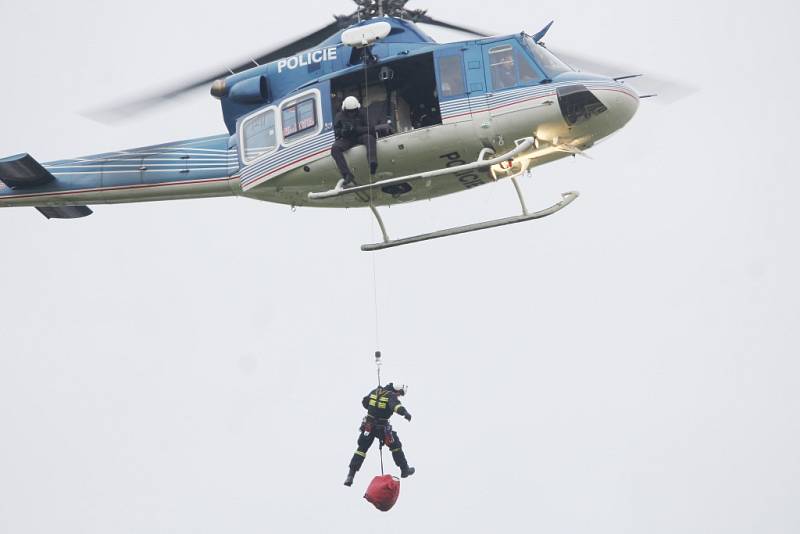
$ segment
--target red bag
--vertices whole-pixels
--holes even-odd
[[[400,487],[400,480],[390,475],[384,476],[377,476],[373,479],[368,488],[364,498],[374,505],[377,509],[385,512],[390,510],[396,503],[399,497]]]

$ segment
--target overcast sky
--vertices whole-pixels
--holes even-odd
[[[700,91],[669,107],[645,101],[629,127],[591,151],[595,160],[569,159],[539,169],[523,184],[531,207],[549,206],[563,190],[583,193],[571,207],[547,220],[388,251],[376,256],[380,345],[385,355],[384,377],[411,384],[406,403],[415,419],[395,422],[417,476],[403,483],[399,504],[383,516],[360,497],[379,468],[376,448],[350,490],[342,486],[362,413],[360,398],[374,385],[372,257],[358,250],[374,231],[367,211],[297,210],[239,198],[97,207],[93,216],[79,221],[48,221],[32,208],[0,210],[3,245],[0,282],[0,534],[355,532],[721,533],[797,533],[800,529],[800,423],[798,303],[798,183],[793,140],[799,112],[792,98],[797,84],[796,2],[774,0],[759,2],[506,2],[417,1],[434,16],[503,33],[537,30],[555,18],[548,44],[689,82]],[[1,155],[29,152],[42,161],[224,132],[218,103],[203,91],[122,127],[107,127],[81,117],[80,111],[190,77],[293,38],[353,8],[348,2],[133,2],[0,2]],[[389,210],[385,217],[394,236],[516,212],[513,187],[505,182],[447,198]]]

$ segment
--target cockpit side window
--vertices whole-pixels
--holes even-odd
[[[519,50],[515,50],[516,61],[518,68],[520,82],[525,84],[532,83],[541,83],[545,78],[531,62],[529,58],[527,58],[523,52]]]
[[[499,90],[511,87],[517,84],[517,77],[513,47],[510,45],[503,45],[489,49],[489,55],[493,89]]]
[[[525,37],[525,43],[526,47],[533,55],[538,65],[550,80],[559,74],[572,71],[572,69],[564,63],[542,45],[535,42],[529,37]]]
[[[242,150],[243,160],[245,164],[250,162],[275,149],[277,145],[276,124],[275,118],[276,113],[274,108],[270,108],[246,119],[242,126]]]

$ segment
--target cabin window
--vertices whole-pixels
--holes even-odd
[[[515,86],[517,83],[517,77],[514,54],[514,48],[510,45],[504,45],[490,49],[489,54],[493,88],[499,90]]]
[[[317,126],[317,111],[316,100],[312,97],[290,105],[284,108],[281,112],[281,123],[283,127],[283,139],[286,141],[291,141],[301,136],[311,130],[315,130]]]
[[[276,125],[275,118],[276,113],[274,107],[246,119],[242,127],[242,150],[244,163],[248,163],[273,150],[277,145]]]
[[[465,94],[465,86],[464,75],[462,65],[462,60],[460,55],[450,55],[439,58],[439,69],[441,84],[442,97],[449,97],[461,95]]]

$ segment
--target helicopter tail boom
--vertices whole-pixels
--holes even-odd
[[[0,160],[0,207],[35,207],[48,218],[69,219],[84,217],[93,212],[86,205],[125,203],[230,196],[239,194],[238,161],[235,150],[229,147],[227,135],[216,136],[41,164],[28,154],[21,154]]]

